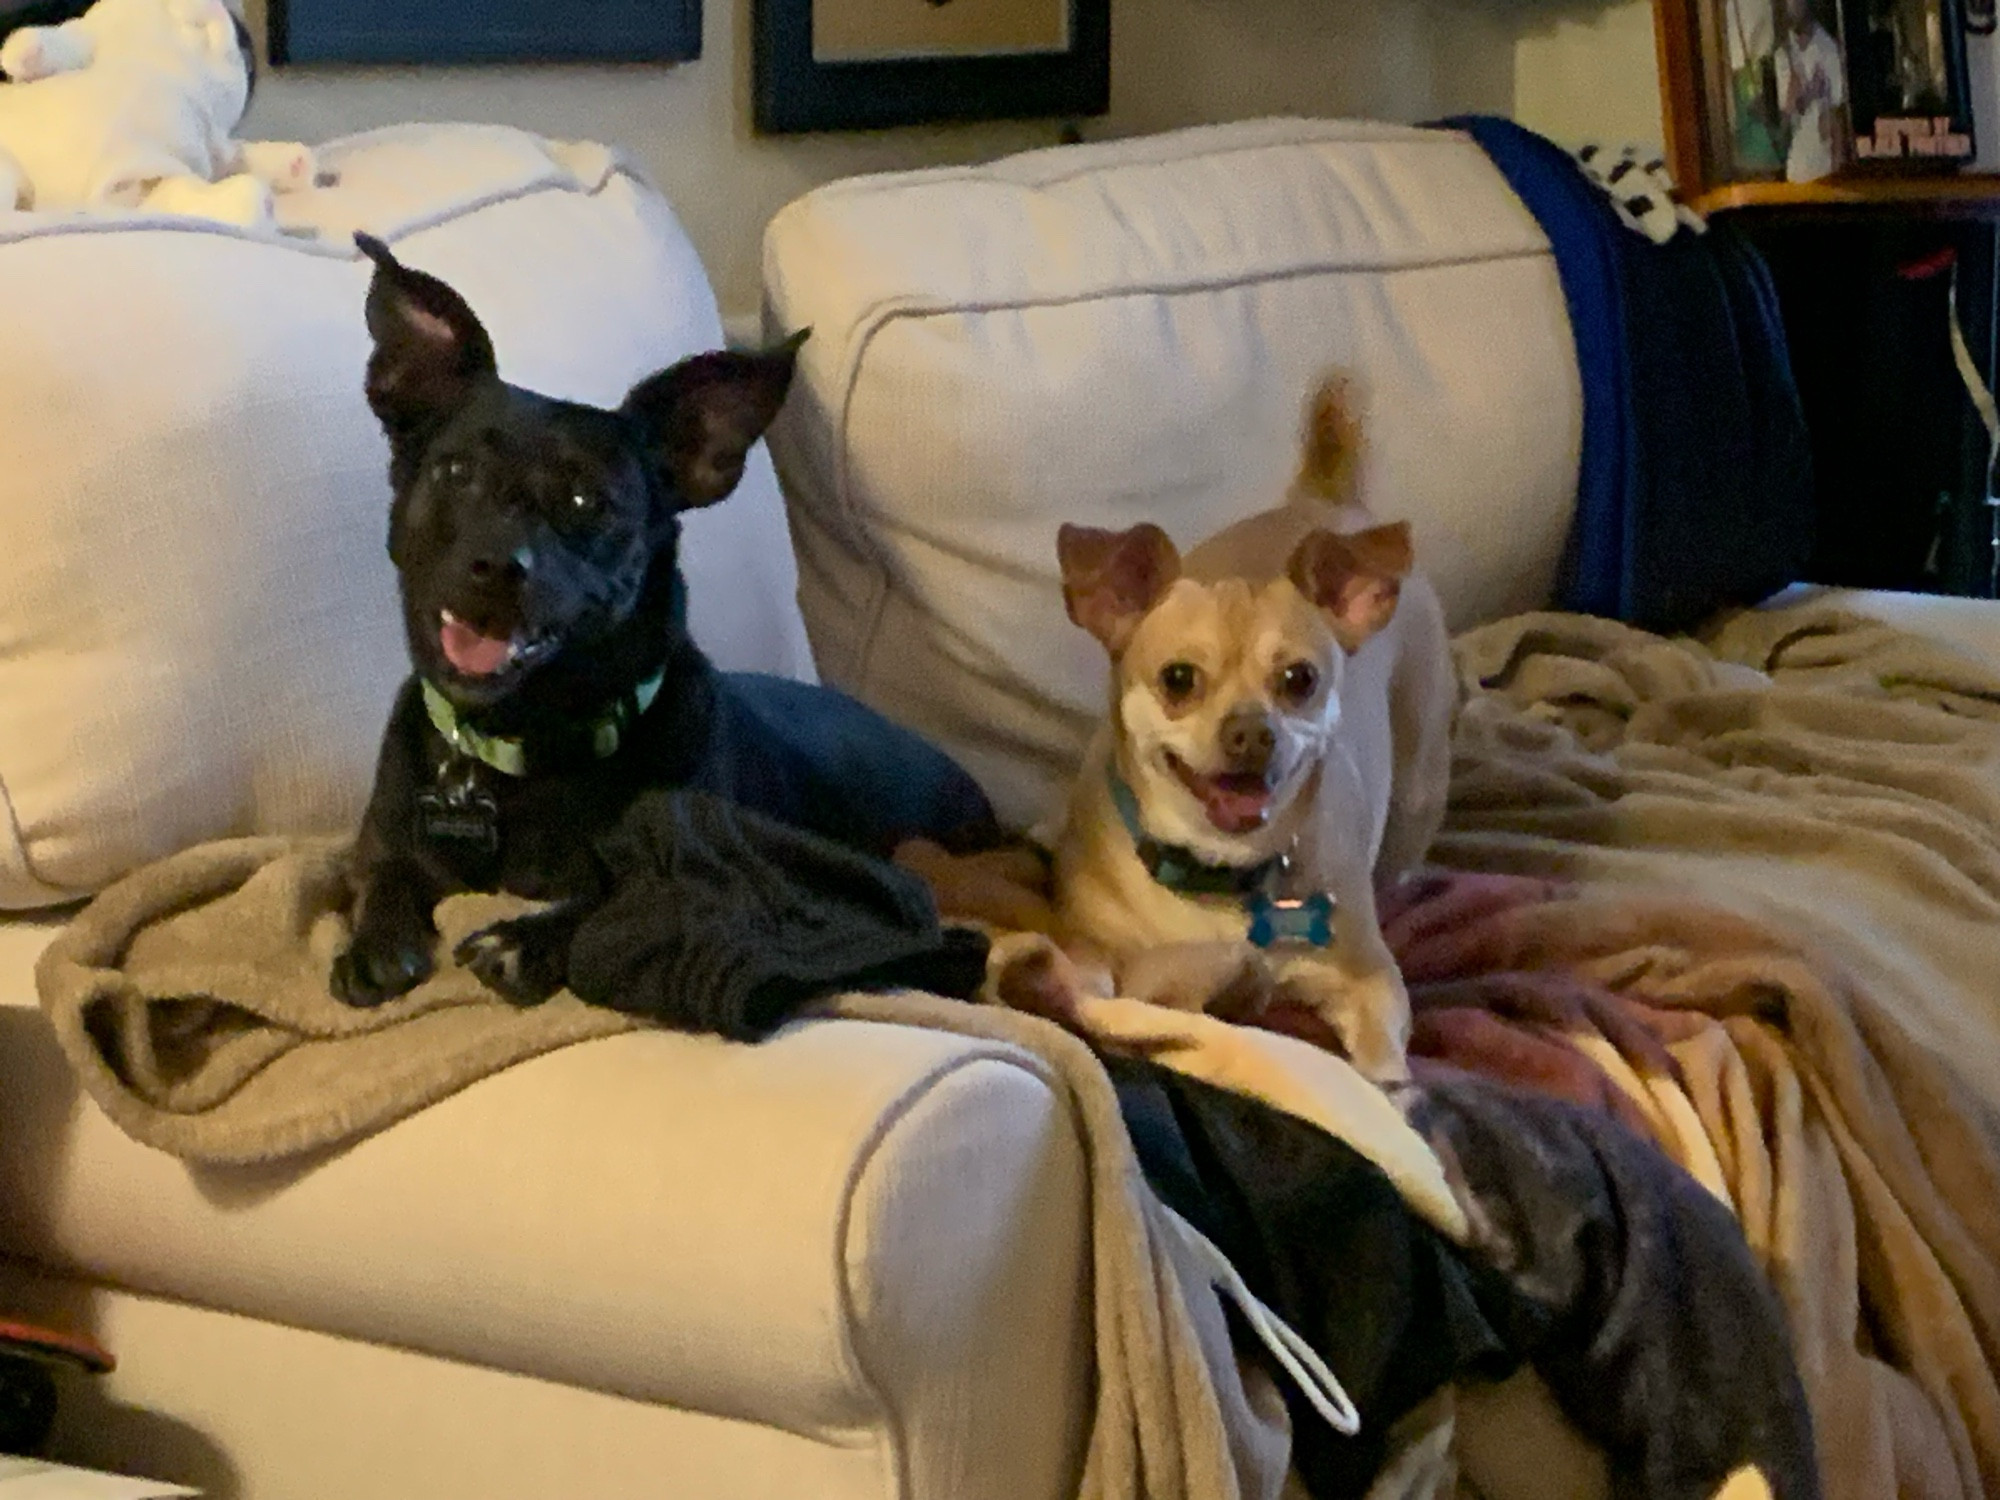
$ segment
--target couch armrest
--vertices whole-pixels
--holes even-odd
[[[758,1048],[648,1031],[575,1046],[497,1075],[379,1135],[316,1163],[264,1170],[198,1171],[128,1140],[76,1092],[38,1011],[0,1006],[0,1139],[0,1252],[47,1268],[285,1324],[383,1343],[877,1450],[888,1486],[910,1495],[1029,1497],[1073,1490],[1091,1379],[1086,1184],[1079,1136],[1031,1057],[1009,1048],[925,1031],[846,1021],[803,1023]]]

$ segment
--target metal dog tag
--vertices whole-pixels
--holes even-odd
[[[491,857],[498,852],[500,842],[498,810],[496,799],[480,786],[470,766],[459,769],[449,762],[439,768],[437,785],[417,796],[418,830],[425,840],[454,846],[463,851]]]
[[[1251,925],[1248,936],[1251,943],[1260,948],[1292,944],[1300,944],[1317,948],[1328,948],[1333,944],[1332,919],[1336,904],[1329,893],[1319,892],[1301,898],[1276,898],[1260,896],[1250,904]]]

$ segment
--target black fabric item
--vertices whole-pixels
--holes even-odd
[[[1144,1173],[1156,1194],[1213,1242],[1233,1264],[1251,1292],[1305,1339],[1339,1379],[1362,1419],[1353,1438],[1334,1432],[1273,1364],[1294,1426],[1294,1465],[1315,1500],[1337,1500],[1366,1494],[1387,1456],[1386,1436],[1392,1425],[1443,1385],[1462,1377],[1501,1378],[1515,1365],[1481,1305],[1512,1294],[1493,1273],[1466,1266],[1449,1243],[1412,1214],[1383,1172],[1345,1143],[1260,1101],[1215,1087],[1148,1061],[1109,1055],[1103,1057]]]
[[[1411,1120],[1473,1200],[1477,1246],[1510,1281],[1516,1296],[1487,1302],[1510,1347],[1531,1360],[1571,1419],[1611,1457],[1613,1495],[1623,1500],[1708,1500],[1731,1473],[1748,1464],[1759,1468],[1778,1500],[1817,1500],[1820,1492],[1811,1421],[1781,1308],[1729,1211],[1660,1151],[1605,1115],[1459,1074],[1424,1086],[1410,1109]]]
[[[713,1033],[741,1041],[759,1041],[815,998],[848,990],[910,988],[966,999],[984,977],[987,941],[973,931],[941,928],[928,886],[914,874],[701,791],[678,789],[640,797],[597,849],[611,891],[608,900],[582,922],[569,948],[569,986],[583,1000],[684,1030]]]

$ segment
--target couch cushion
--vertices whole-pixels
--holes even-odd
[[[368,267],[351,246],[356,226],[389,236],[410,262],[458,284],[492,330],[506,377],[557,396],[614,403],[637,378],[722,339],[719,318],[698,260],[668,205],[600,148],[559,146],[488,126],[379,131],[322,148],[340,186],[282,200],[289,234],[262,237],[196,221],[0,215],[0,510],[9,520],[0,564],[0,882],[0,906],[29,907],[92,891],[138,864],[207,838],[254,832],[334,831],[354,825],[369,783],[381,725],[406,664],[386,553],[387,449],[362,397]],[[694,631],[726,666],[811,675],[776,480],[760,448],[736,497],[690,521],[686,553]]]
[[[826,676],[939,739],[983,779],[1006,815],[1023,822],[1045,809],[1103,704],[1103,654],[1062,612],[1053,538],[1063,520],[1117,527],[1152,518],[1185,545],[1278,500],[1295,466],[1306,393],[1332,364],[1360,371],[1373,392],[1365,492],[1377,511],[1413,520],[1419,553],[1457,625],[1545,601],[1573,506],[1580,436],[1579,377],[1547,240],[1482,152],[1459,134],[1337,122],[1265,121],[1023,155],[990,166],[855,179],[816,190],[779,213],[765,239],[767,318],[779,328],[813,325],[799,390],[771,438],[793,510],[807,620]]]

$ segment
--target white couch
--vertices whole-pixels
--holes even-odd
[[[61,915],[24,909],[0,922],[0,1306],[90,1328],[119,1356],[117,1374],[67,1391],[58,1455],[187,1481],[242,1500],[786,1495],[1028,1500],[1073,1492],[1091,1375],[1082,1157],[1073,1125],[1023,1056],[958,1038],[847,1022],[803,1025],[756,1049],[661,1033],[590,1042],[517,1067],[344,1152],[277,1170],[199,1172],[128,1141],[76,1092],[35,1007],[30,967]],[[765,249],[772,323],[816,326],[795,401],[777,434],[810,634],[823,672],[951,744],[1017,819],[1032,815],[1072,754],[1101,670],[1062,618],[1052,567],[1057,522],[1152,515],[1190,537],[1267,502],[1284,476],[1302,392],[1330,358],[1361,367],[1378,395],[1370,482],[1380,509],[1410,516],[1459,625],[1541,601],[1571,503],[1580,416],[1564,315],[1546,244],[1468,142],[1388,128],[1275,122],[825,188],[778,217]],[[268,558],[264,593],[187,633],[191,661],[160,662],[143,630],[149,608],[199,608],[219,577],[156,524],[118,531],[117,495],[135,470],[86,465],[4,567],[104,534],[172,554],[166,605],[107,590],[39,634],[0,604],[0,784],[14,811],[16,906],[96,883],[170,839],[340,823],[366,789],[366,748],[399,665],[379,540],[385,481],[359,396],[361,267],[332,255],[311,269],[314,359],[237,330],[266,363],[179,409],[160,396],[144,473],[182,463],[212,425],[251,422],[277,452],[310,407],[317,458],[242,504],[286,509],[213,547]],[[540,188],[408,232],[408,258],[455,278],[490,322],[512,378],[609,396],[645,365],[720,336],[711,296],[664,203],[623,176]],[[696,632],[731,665],[805,671],[771,471],[761,466],[689,547]],[[164,811],[87,764],[56,770],[99,737],[120,735],[137,771],[185,768],[188,720],[258,739],[211,775],[178,781]],[[1864,596],[1856,604],[2000,652],[2000,607]],[[271,731],[269,695],[339,650],[345,674],[315,678],[334,741]],[[176,719],[127,700],[165,675]],[[83,351],[64,366],[104,383],[124,367]],[[31,503],[0,469],[8,526]],[[0,242],[0,268],[55,272]],[[26,444],[1,401],[0,449]],[[0,351],[0,385],[36,376]],[[231,242],[233,268],[277,266]],[[582,307],[563,302],[572,278],[596,286]]]

